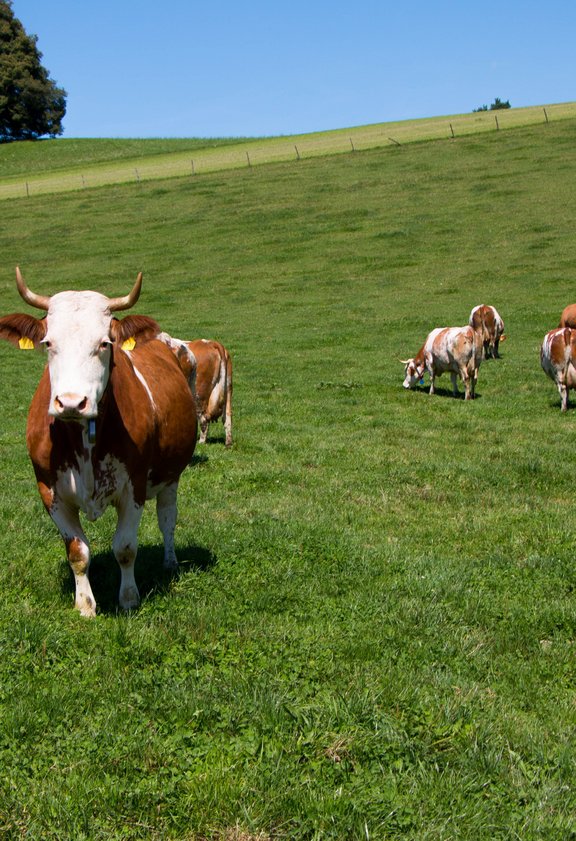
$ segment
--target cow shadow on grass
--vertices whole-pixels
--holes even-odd
[[[422,386],[418,385],[411,390],[427,395],[432,399],[436,397],[460,400],[465,400],[465,394],[464,390],[459,390],[459,393],[455,397],[451,387],[436,386],[435,389],[434,394],[429,395],[429,385]],[[482,399],[482,394],[476,390],[474,400]]]
[[[213,567],[217,561],[216,556],[206,548],[193,544],[176,548],[180,566],[174,571],[166,571],[163,567],[163,548],[161,542],[157,545],[139,545],[135,566],[135,576],[142,601],[167,594],[173,582],[190,571],[205,571]],[[99,614],[114,615],[119,612],[118,595],[120,584],[120,571],[112,551],[93,554],[91,558],[89,577]],[[74,598],[74,579],[67,563],[63,560],[61,576],[61,591],[67,596]]]

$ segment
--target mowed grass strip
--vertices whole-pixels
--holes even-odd
[[[187,176],[320,156],[346,153],[381,147],[393,148],[404,144],[444,138],[452,138],[576,117],[576,102],[465,114],[377,124],[287,137],[251,138],[122,140],[118,139],[88,140],[77,139],[7,144],[0,146],[0,199],[29,197],[33,195],[79,190],[119,183]]]
[[[173,581],[162,576],[160,539],[152,506],[145,512],[136,574],[145,603],[133,616],[116,614],[118,576],[110,549],[114,515],[87,526],[93,549],[92,581],[101,612],[92,623],[77,617],[61,541],[41,505],[24,449],[25,414],[44,360],[1,344],[0,517],[0,826],[5,837],[163,839],[569,838],[574,831],[574,643],[576,632],[573,498],[575,409],[561,415],[557,390],[539,369],[539,343],[576,292],[573,265],[573,221],[576,209],[573,119],[459,139],[286,164],[13,202],[0,233],[3,257],[0,285],[4,312],[26,309],[15,293],[14,264],[19,263],[31,287],[42,293],[82,287],[120,295],[143,269],[145,286],[136,311],[154,316],[177,337],[215,337],[227,345],[235,361],[234,446],[227,452],[220,427],[183,476],[177,541],[182,573]],[[402,390],[402,365],[434,326],[464,324],[476,303],[496,304],[507,325],[502,359],[482,363],[475,402],[450,398],[450,380],[440,379],[437,396]]]

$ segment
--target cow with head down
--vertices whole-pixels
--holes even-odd
[[[43,504],[61,533],[75,581],[75,605],[82,615],[95,616],[96,605],[88,577],[90,558],[89,544],[78,517],[81,510],[90,521],[98,518],[110,504],[117,510],[117,525],[112,546],[121,571],[119,605],[128,610],[139,605],[139,594],[134,575],[138,529],[146,499],[156,498],[157,516],[164,543],[164,568],[177,568],[174,540],[177,490],[180,476],[192,457],[196,441],[195,404],[175,355],[155,337],[161,328],[153,319],[135,314],[118,319],[113,313],[131,308],[139,298],[142,281],[141,272],[129,295],[112,299],[93,291],[67,291],[48,296],[33,293],[16,269],[17,289],[26,303],[47,313],[42,319],[20,313],[0,317],[0,336],[18,346],[44,348],[48,360],[28,412],[27,445]]]
[[[413,359],[401,360],[405,367],[405,378],[402,386],[407,389],[414,388],[419,382],[423,383],[424,374],[428,372],[430,379],[430,395],[435,393],[435,378],[446,372],[450,372],[454,396],[458,397],[457,376],[462,379],[465,389],[465,400],[473,399],[475,395],[475,388],[483,351],[481,334],[468,325],[463,327],[437,328],[430,332],[424,344]]]

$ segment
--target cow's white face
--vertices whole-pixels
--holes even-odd
[[[51,387],[49,412],[52,416],[70,420],[89,419],[97,416],[99,403],[108,382],[112,343],[110,332],[111,316],[108,297],[94,292],[62,292],[52,296],[46,320],[46,333],[43,343],[47,350]]]
[[[407,389],[413,388],[422,380],[424,373],[424,366],[418,366],[413,359],[411,359],[406,362],[405,369],[405,378],[402,386]]]

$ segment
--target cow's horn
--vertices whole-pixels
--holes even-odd
[[[127,296],[114,298],[109,299],[109,309],[111,312],[129,309],[137,302],[141,291],[142,281],[143,276],[141,271],[137,277],[137,279],[131,291]]]
[[[18,267],[16,267],[16,282],[19,293],[25,302],[32,306],[42,310],[48,311],[50,303],[50,296],[39,295],[31,291],[27,286]]]
[[[399,359],[400,362],[405,365],[409,363],[411,360],[409,359],[405,360]]]

